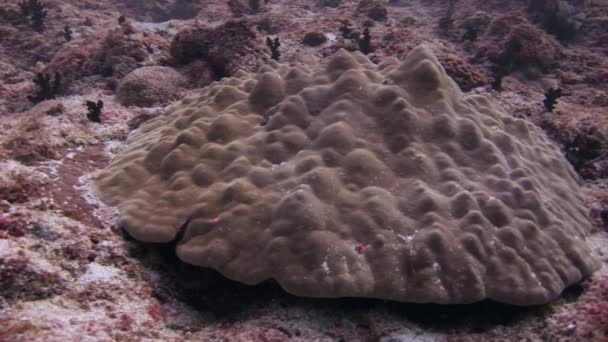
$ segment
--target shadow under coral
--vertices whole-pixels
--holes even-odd
[[[452,305],[401,303],[375,299],[355,298],[304,298],[294,296],[286,292],[274,281],[269,281],[253,286],[247,285],[228,279],[215,270],[193,266],[180,261],[175,254],[175,244],[145,244],[136,241],[125,233],[126,243],[131,257],[140,260],[144,267],[155,271],[162,277],[156,280],[154,295],[162,302],[166,302],[171,297],[185,303],[197,311],[213,314],[218,321],[233,322],[245,319],[243,313],[262,307],[269,303],[277,303],[283,309],[298,308],[307,310],[313,314],[321,312],[343,313],[348,316],[363,314],[373,311],[387,312],[392,316],[416,324],[425,329],[439,333],[483,333],[500,326],[513,326],[526,319],[541,319],[552,312],[551,304],[537,306],[521,307],[485,300],[477,303],[462,305]],[[560,299],[569,302],[576,300],[582,293],[582,286],[574,285],[564,291]],[[366,324],[364,319],[361,324]]]

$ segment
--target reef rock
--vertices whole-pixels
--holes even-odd
[[[554,38],[528,21],[525,16],[511,13],[495,19],[489,25],[485,34],[480,37],[477,46],[479,57],[484,57],[497,63],[506,64],[510,64],[514,68],[527,68],[531,66],[537,67],[545,70],[549,70],[553,68],[558,64],[560,56],[560,49]]]
[[[324,68],[312,72],[301,67],[265,67],[257,74],[241,72],[205,88],[200,95],[189,97],[133,132],[126,148],[96,180],[96,191],[106,202],[119,208],[124,228],[140,242],[176,242],[177,256],[186,263],[216,269],[227,277],[251,285],[273,278],[290,294],[317,297],[368,297],[407,302],[468,303],[488,299],[519,305],[543,304],[558,296],[563,289],[593,272],[598,266],[585,242],[590,225],[574,170],[538,127],[505,114],[483,96],[464,96],[428,48],[421,46],[412,51],[403,63],[391,58],[376,66],[363,55],[340,50]]]
[[[207,62],[218,78],[231,75],[238,70],[255,70],[264,53],[259,47],[264,45],[256,32],[252,23],[244,20],[231,20],[214,28],[198,27],[187,28],[177,33],[171,42],[170,53],[175,66],[185,65],[197,60],[203,60]]]

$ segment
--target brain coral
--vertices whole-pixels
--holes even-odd
[[[301,67],[265,67],[257,75],[241,72],[205,88],[199,96],[189,97],[131,134],[126,149],[97,177],[96,190],[106,202],[119,208],[124,227],[134,238],[146,242],[176,242],[177,256],[186,263],[213,268],[232,279],[252,285],[272,278],[291,294],[319,297],[370,297],[412,302],[467,303],[488,298],[503,302],[524,305],[548,302],[569,285],[592,273],[598,266],[585,242],[590,225],[573,171],[555,146],[533,124],[504,115],[483,96],[464,96],[425,45],[413,50],[403,63],[391,58],[376,66],[361,54],[340,50],[323,69],[312,72]]]
[[[169,67],[159,66],[150,66],[136,69],[127,75],[120,83],[117,90],[117,98],[120,103],[126,106],[132,105],[146,107],[153,106],[159,104],[165,103],[171,100],[175,100],[187,84],[187,79],[174,69]]]

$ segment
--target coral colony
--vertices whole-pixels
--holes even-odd
[[[521,305],[544,304],[559,295],[563,289],[595,271],[598,266],[583,238],[589,235],[589,223],[576,179],[561,152],[534,125],[508,116],[482,96],[465,96],[448,76],[428,47],[418,46],[401,62],[392,59],[378,67],[360,53],[337,52],[324,67],[310,75],[295,68],[269,69],[259,74],[242,74],[219,83],[175,105],[164,115],[144,125],[131,137],[130,146],[98,177],[97,190],[105,201],[118,207],[127,232],[140,241],[160,243],[177,240],[177,256],[187,263],[216,269],[230,278],[252,285],[273,278],[287,291],[297,295],[319,297],[370,297],[403,301],[419,301],[441,303],[467,303],[487,299]],[[397,271],[379,276],[389,266]],[[459,110],[445,111],[448,103]],[[259,125],[268,116],[267,124]],[[552,263],[536,262],[551,259]]]
[[[221,0],[72,1],[64,0],[10,0],[0,4],[0,326],[0,341],[329,341],[608,341],[608,118],[608,0],[475,1],[471,0]]]

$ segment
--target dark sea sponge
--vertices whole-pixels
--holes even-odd
[[[327,37],[323,33],[315,31],[311,31],[311,32],[306,33],[302,41],[304,45],[313,46],[318,46],[323,44],[327,41]]]

